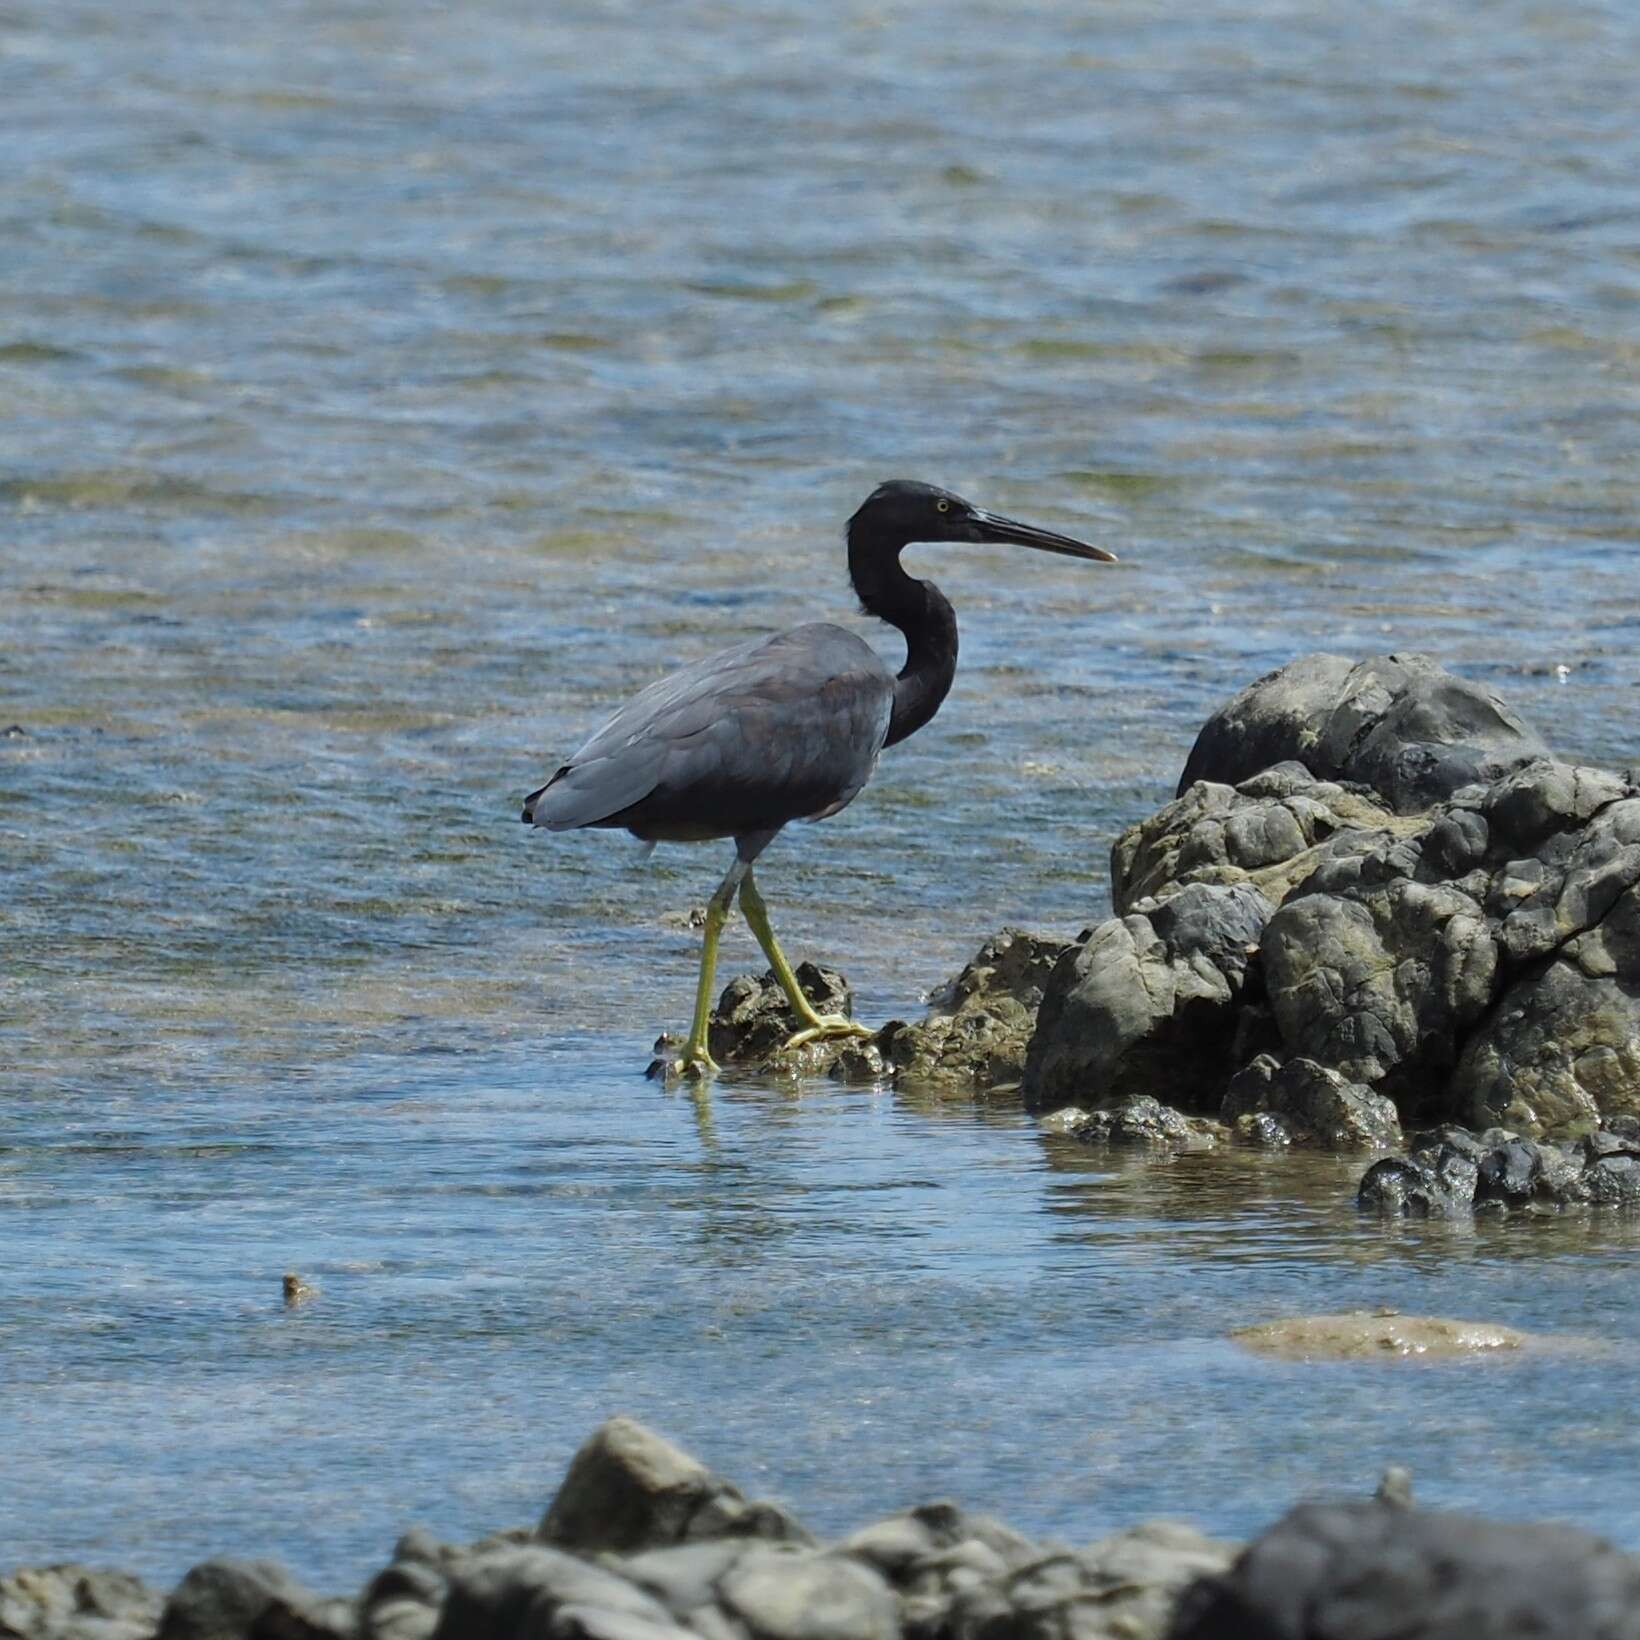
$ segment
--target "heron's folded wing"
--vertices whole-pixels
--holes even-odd
[[[706,821],[793,818],[847,802],[867,780],[886,731],[893,679],[870,646],[844,628],[818,624],[743,644],[660,679],[629,701],[525,806],[535,823],[556,830],[595,824],[647,799]]]

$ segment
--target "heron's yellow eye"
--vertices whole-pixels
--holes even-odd
[[[937,502],[937,510],[941,513],[947,513],[950,509],[950,501],[942,499]]]

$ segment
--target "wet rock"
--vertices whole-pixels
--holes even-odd
[[[1478,1156],[1464,1146],[1443,1140],[1427,1144],[1412,1153],[1390,1157],[1377,1163],[1365,1173],[1358,1190],[1358,1206],[1382,1215],[1421,1218],[1444,1218],[1460,1216],[1472,1210],[1479,1177]]]
[[[1162,902],[1144,902],[1129,915],[1100,924],[1075,951],[1064,954],[1051,972],[1027,1055],[1022,1095],[1028,1109],[1045,1110],[1069,1103],[1098,1106],[1125,1095],[1161,1088],[1190,1108],[1218,1108],[1234,1064],[1229,1062],[1240,1024],[1235,1006],[1250,983],[1250,969],[1272,907],[1257,890],[1246,883],[1224,886],[1194,882]]]
[[[1238,1136],[1259,1144],[1302,1142],[1333,1150],[1387,1148],[1400,1145],[1404,1140],[1396,1108],[1390,1099],[1310,1060],[1299,1057],[1281,1064],[1270,1055],[1259,1055],[1230,1082],[1220,1113],[1222,1121],[1235,1127]],[[1267,1117],[1269,1126],[1242,1120],[1250,1117]]]
[[[1296,760],[1321,779],[1356,782],[1373,788],[1399,815],[1420,812],[1471,785],[1492,783],[1547,751],[1542,742],[1496,695],[1445,670],[1430,657],[1417,654],[1380,656],[1354,664],[1341,656],[1309,654],[1256,681],[1210,718],[1197,737],[1179,784],[1180,795],[1203,779],[1234,785],[1278,764]]]
[[[352,1603],[323,1599],[297,1582],[284,1568],[271,1561],[218,1558],[198,1564],[185,1575],[166,1603],[157,1631],[157,1640],[351,1640],[357,1629]]]
[[[1237,1329],[1229,1335],[1238,1343],[1254,1352],[1294,1360],[1337,1360],[1389,1358],[1436,1358],[1516,1350],[1528,1342],[1528,1335],[1499,1324],[1407,1315],[1388,1309],[1280,1319]]]
[[[163,1595],[127,1573],[89,1568],[75,1563],[36,1568],[20,1568],[0,1578],[0,1635],[18,1640],[152,1640],[166,1602]]]
[[[575,1550],[633,1550],[657,1545],[722,1537],[747,1537],[807,1544],[812,1541],[807,1531],[774,1505],[747,1501],[737,1488],[636,1420],[616,1416],[601,1426],[577,1452],[535,1535],[544,1543]]]
[[[1086,1144],[1191,1151],[1210,1149],[1219,1141],[1220,1129],[1212,1122],[1190,1117],[1148,1095],[1134,1095],[1091,1109],[1073,1108],[1054,1113],[1045,1121],[1051,1130],[1071,1136]]]
[[[1023,1074],[1026,1052],[1049,976],[1072,942],[1006,928],[984,944],[974,958],[951,983],[933,998],[930,1013],[920,1025],[894,1021],[879,1032],[876,1043],[902,1085],[968,1091],[1018,1083]]]
[[[1112,849],[1111,870],[1113,905],[1123,915],[1140,899],[1166,897],[1187,883],[1250,884],[1276,905],[1325,858],[1368,850],[1384,837],[1402,836],[1416,829],[1418,821],[1397,817],[1373,792],[1318,779],[1299,763],[1287,762],[1255,774],[1235,787],[1210,781],[1194,782],[1175,801],[1125,830]]]
[[[1571,1528],[1506,1524],[1471,1516],[1369,1504],[1301,1505],[1249,1546],[1228,1572],[1204,1579],[1185,1594],[1170,1632],[1171,1640],[1515,1640],[1526,1635],[1597,1636],[1605,1640],[1640,1640],[1640,1564],[1599,1539]]]
[[[800,1022],[770,970],[760,976],[741,974],[730,980],[711,1016],[708,1032],[708,1050],[719,1063],[763,1064],[774,1058],[790,1036],[800,1028]],[[852,993],[841,973],[804,961],[794,970],[800,988],[818,1013],[852,1015]]]
[[[1363,1207],[1396,1216],[1449,1217],[1479,1208],[1555,1212],[1590,1206],[1640,1207],[1640,1123],[1618,1117],[1613,1124],[1578,1141],[1540,1141],[1498,1128],[1476,1135],[1452,1127],[1413,1137],[1410,1153],[1377,1163],[1360,1182],[1359,1201]]]

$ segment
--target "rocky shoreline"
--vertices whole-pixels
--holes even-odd
[[[1640,1561],[1572,1528],[1513,1525],[1413,1508],[1407,1473],[1391,1469],[1372,1501],[1302,1504],[1245,1548],[1165,1521],[1137,1525],[1083,1547],[1032,1541],[992,1517],[938,1501],[876,1520],[829,1544],[776,1504],[749,1500],[737,1487],[641,1424],[615,1417],[578,1450],[539,1524],[454,1546],[413,1528],[356,1597],[318,1596],[271,1560],[214,1559],[193,1567],[167,1595],[126,1574],[70,1565],[18,1570],[0,1580],[0,1635],[21,1640],[895,1640],[1385,1640],[1481,1640],[1529,1634],[1640,1637]]]
[[[711,1030],[714,1057],[752,1069],[1018,1099],[1053,1129],[1095,1143],[1194,1149],[1225,1143],[1395,1152],[1364,1175],[1361,1206],[1401,1215],[1640,1206],[1640,776],[1565,763],[1499,697],[1415,654],[1352,661],[1315,653],[1253,683],[1213,715],[1199,732],[1171,803],[1126,829],[1110,852],[1113,917],[1067,941],[1011,929],[993,935],[917,1023],[893,1021],[866,1042],[817,1044],[785,1058],[786,1007],[770,977],[740,976],[725,990]],[[843,976],[807,964],[799,976],[819,1007],[848,1011]]]

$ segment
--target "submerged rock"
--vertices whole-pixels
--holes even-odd
[[[1529,1341],[1528,1335],[1500,1324],[1406,1315],[1391,1309],[1281,1319],[1236,1329],[1229,1336],[1251,1351],[1294,1360],[1335,1360],[1397,1358],[1436,1358],[1517,1350]]]
[[[1567,1527],[1507,1524],[1458,1513],[1441,1513],[1369,1503],[1301,1505],[1250,1545],[1227,1573],[1209,1576],[1185,1594],[1169,1640],[1518,1640],[1524,1636],[1576,1636],[1602,1640],[1640,1640],[1640,1563],[1590,1534]]]

